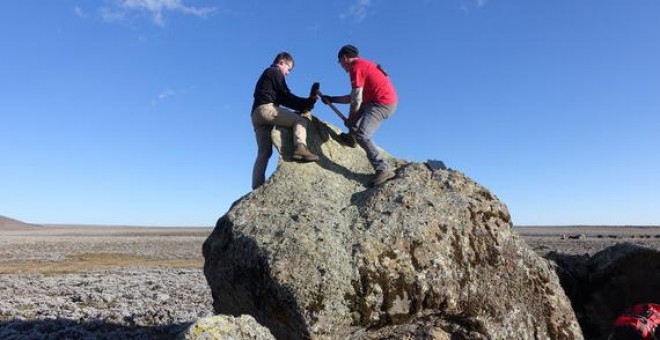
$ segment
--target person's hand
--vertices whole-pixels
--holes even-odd
[[[318,96],[318,92],[320,87],[320,83],[316,82],[311,86],[310,93],[309,97],[313,97],[316,99]]]
[[[330,96],[324,95],[322,97],[321,95],[321,100],[324,104],[328,105],[332,102]]]
[[[350,120],[352,119],[346,119],[344,120],[344,124],[349,130],[350,132],[353,128],[353,124],[354,125],[352,121]]]
[[[313,109],[317,99],[315,98],[317,97],[309,97],[306,101],[305,109],[302,111],[310,111]]]
[[[344,125],[350,130],[356,129],[355,128],[360,116],[357,114],[353,114],[355,115],[349,115],[349,117],[344,121]]]

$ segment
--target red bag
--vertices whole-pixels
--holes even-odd
[[[623,314],[616,319],[614,323],[613,339],[633,339],[656,340],[660,340],[660,304],[645,303],[643,304],[638,304],[630,308]]]

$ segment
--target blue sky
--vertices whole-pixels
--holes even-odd
[[[547,1],[445,0],[213,1],[162,0],[48,1],[5,1],[0,7],[0,215],[35,223],[125,224],[134,225],[213,225],[234,200],[248,192],[256,148],[249,118],[254,83],[280,50],[292,52],[297,65],[287,80],[292,91],[304,95],[315,80],[328,95],[348,94],[349,79],[336,62],[336,51],[347,42],[359,46],[362,56],[382,64],[390,74],[401,98],[397,113],[378,130],[376,142],[394,156],[413,161],[439,159],[492,190],[508,207],[516,225],[597,224],[660,224],[660,1],[569,0]],[[314,114],[341,127],[333,113],[319,103]]]

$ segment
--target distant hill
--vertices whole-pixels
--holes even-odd
[[[28,229],[33,228],[38,226],[38,225],[26,223],[0,215],[0,230],[11,230]]]

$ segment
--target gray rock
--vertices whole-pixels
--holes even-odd
[[[650,248],[630,243],[620,243],[602,250],[590,257],[586,255],[579,256],[554,252],[549,253],[546,257],[556,263],[556,269],[562,284],[575,309],[586,338],[595,339],[602,339],[607,337],[611,330],[613,320],[627,309],[638,303],[653,302],[660,301],[660,251]]]
[[[347,339],[407,337],[445,339],[449,334],[469,339],[582,339],[581,332],[572,309],[549,263],[534,253],[515,235],[507,207],[486,189],[459,172],[439,169],[432,171],[423,163],[409,163],[387,156],[390,163],[398,168],[396,178],[377,188],[367,187],[373,172],[362,149],[345,147],[336,142],[337,130],[314,118],[308,133],[309,147],[322,158],[318,163],[301,164],[287,161],[291,150],[289,129],[276,129],[273,134],[276,145],[283,155],[275,172],[266,184],[237,201],[219,221],[204,245],[205,275],[212,291],[214,312],[233,315],[250,314],[280,339]]]
[[[82,274],[43,275],[39,274],[5,274],[0,282],[0,339],[164,339],[171,339],[200,317],[211,315],[211,298],[200,269],[148,269],[130,268]],[[149,282],[168,282],[159,286],[159,290],[155,293],[153,287],[144,283]],[[124,293],[129,290],[136,299],[123,299]],[[104,302],[103,297],[109,297],[111,292],[115,293],[110,303]],[[77,285],[81,287],[77,292],[69,287]]]
[[[275,338],[268,329],[258,324],[256,320],[249,315],[245,315],[235,318],[231,316],[221,315],[217,315],[199,319],[177,337],[181,340],[212,340],[219,339],[246,340],[275,340]]]

